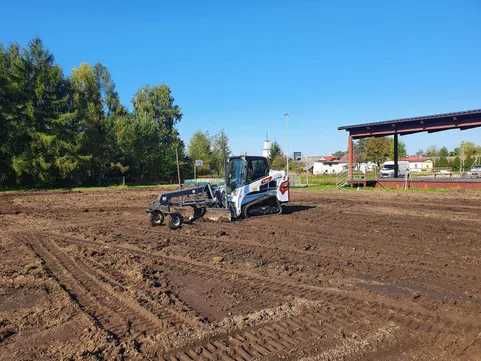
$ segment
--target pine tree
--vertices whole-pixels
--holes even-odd
[[[133,99],[134,110],[131,114],[120,102],[114,83],[107,68],[101,64],[92,65],[82,64],[73,70],[71,77],[66,78],[50,52],[46,50],[40,39],[33,39],[24,50],[16,43],[5,49],[0,45],[0,185],[47,186],[82,184],[97,184],[105,182],[107,177],[126,175],[132,180],[173,180],[176,176],[175,151],[180,152],[182,168],[190,172],[189,160],[185,155],[184,145],[175,126],[182,118],[180,107],[175,104],[169,87],[165,85],[141,88]]]

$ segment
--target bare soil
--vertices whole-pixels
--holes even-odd
[[[108,190],[85,192],[25,192],[0,194],[0,360],[271,360],[481,360],[481,194],[464,192],[438,193],[419,193],[328,191],[319,193],[293,192],[286,214],[251,218],[231,223],[214,223],[200,220],[174,231],[165,226],[151,227],[144,210],[159,192],[152,190]]]

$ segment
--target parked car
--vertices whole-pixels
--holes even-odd
[[[388,161],[384,162],[380,171],[380,177],[383,178],[393,178],[394,176],[394,161]],[[398,177],[404,177],[409,171],[409,162],[407,161],[399,161],[398,164]]]
[[[481,178],[481,165],[477,165],[472,167],[469,173],[471,177],[476,178]]]

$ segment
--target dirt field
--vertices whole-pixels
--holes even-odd
[[[157,193],[151,190],[0,194],[0,360],[272,360],[481,360],[481,193],[417,193],[330,191],[319,193],[294,192],[288,214],[253,218],[233,223],[197,222],[174,232],[165,226],[151,228],[144,210]]]

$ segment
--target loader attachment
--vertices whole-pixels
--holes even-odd
[[[205,214],[203,218],[210,221],[219,222],[229,222],[232,220],[232,216],[231,211],[225,208],[207,208]]]
[[[157,226],[163,224],[165,218],[167,218],[169,227],[173,229],[179,228],[186,222],[190,223],[196,219],[203,218],[214,221],[231,221],[231,213],[229,209],[225,208],[225,199],[222,187],[206,184],[200,186],[180,189],[175,191],[161,193],[159,196],[146,211],[150,216],[152,226]]]

